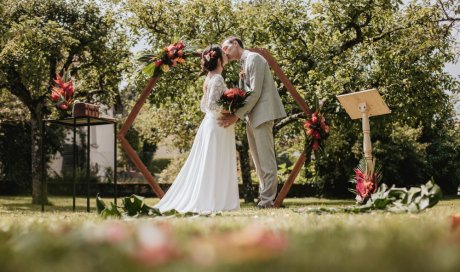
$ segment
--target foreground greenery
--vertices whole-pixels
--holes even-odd
[[[46,213],[40,213],[40,206],[30,204],[30,197],[0,197],[0,261],[3,271],[102,271],[148,271],[161,269],[165,271],[179,271],[185,269],[193,271],[228,271],[237,269],[241,271],[298,271],[302,270],[319,271],[460,271],[460,230],[452,230],[450,216],[460,212],[460,199],[444,200],[434,207],[418,214],[396,214],[384,213],[316,215],[295,212],[298,208],[313,207],[339,207],[352,204],[353,201],[317,199],[287,199],[285,209],[274,209],[260,210],[244,205],[240,211],[224,213],[220,216],[202,217],[159,217],[151,219],[105,220],[96,215],[94,199],[91,204],[93,208],[91,213],[85,213],[86,199],[77,199],[77,212],[71,212],[72,198],[50,197],[53,206],[46,206]],[[185,252],[202,252],[193,258],[187,258],[191,253],[160,264],[147,265],[132,258],[116,248],[96,241],[82,242],[86,239],[77,235],[112,224],[118,224],[130,226],[141,226],[145,223],[168,227],[181,248],[189,246],[197,239],[203,242]],[[231,249],[216,251],[215,262],[208,263],[209,249],[216,242],[213,237],[227,233],[236,232],[246,239],[245,232],[237,232],[248,227],[280,231],[287,236],[288,248],[266,258],[240,246],[241,255]],[[148,204],[154,204],[156,199],[147,199]]]

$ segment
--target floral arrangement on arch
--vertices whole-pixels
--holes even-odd
[[[163,73],[167,73],[172,67],[176,67],[178,64],[185,63],[185,59],[194,51],[182,41],[179,41],[164,47],[160,50],[153,54],[146,54],[137,59],[145,65],[142,70],[148,77],[157,77]]]
[[[316,109],[314,110],[309,119],[304,122],[304,126],[306,134],[307,140],[307,147],[311,150],[315,152],[319,150],[323,147],[323,142],[329,135],[330,128],[327,124],[325,117],[322,111],[323,105],[316,97],[315,99]]]
[[[73,98],[74,92],[74,87],[69,72],[64,72],[63,77],[56,73],[56,79],[54,79],[54,86],[52,86],[51,95],[51,99],[54,103],[57,108],[64,111],[70,110],[74,102]]]

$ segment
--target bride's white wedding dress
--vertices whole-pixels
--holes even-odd
[[[190,153],[180,172],[165,195],[155,207],[162,212],[174,209],[180,212],[190,212],[205,213],[240,209],[237,178],[236,152],[234,126],[223,128],[217,124],[220,108],[216,103],[226,89],[223,77],[219,74],[206,77],[205,83],[206,89],[201,101],[201,109],[205,115],[195,137]]]

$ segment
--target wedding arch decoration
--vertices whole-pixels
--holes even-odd
[[[140,60],[147,63],[143,70],[150,78],[137,101],[122,126],[117,136],[124,150],[133,163],[145,178],[156,195],[160,198],[164,197],[164,192],[128,141],[125,136],[129,129],[132,125],[145,102],[162,73],[168,72],[171,68],[184,62],[187,57],[200,55],[192,52],[183,42],[178,42],[163,48],[155,54],[143,56]],[[291,187],[310,154],[312,150],[316,152],[319,138],[315,135],[320,131],[325,131],[324,120],[319,116],[317,111],[310,113],[310,108],[297,91],[295,87],[287,77],[277,62],[268,50],[261,48],[253,48],[247,50],[258,53],[264,57],[273,71],[294,99],[303,112],[306,118],[312,116],[309,121],[305,122],[305,126],[308,140],[308,143],[298,159],[292,171],[275,199],[274,207],[279,208],[287,195]]]

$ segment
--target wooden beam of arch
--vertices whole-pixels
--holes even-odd
[[[144,104],[152,90],[158,79],[158,77],[152,77],[148,82],[141,94],[139,98],[121,128],[117,136],[124,150],[133,163],[142,174],[144,178],[145,178],[156,195],[161,199],[165,194],[145,165],[139,157],[136,151],[132,147],[126,139],[125,136],[127,132],[132,125],[136,118],[140,110]]]
[[[161,199],[165,194],[136,152],[129,143],[125,137],[126,133],[132,125],[141,109],[159,78],[157,77],[152,77],[144,88],[139,98],[121,128],[117,136],[124,150],[133,163],[142,174],[147,181],[154,192]],[[269,65],[292,96],[307,117],[310,110],[304,99],[299,94],[294,86],[287,77],[273,57],[267,50],[260,48],[254,48],[249,50],[260,54],[266,59]],[[289,191],[295,179],[298,175],[302,167],[306,160],[306,150],[304,150],[295,165],[293,170],[275,199],[274,207],[279,207]]]

